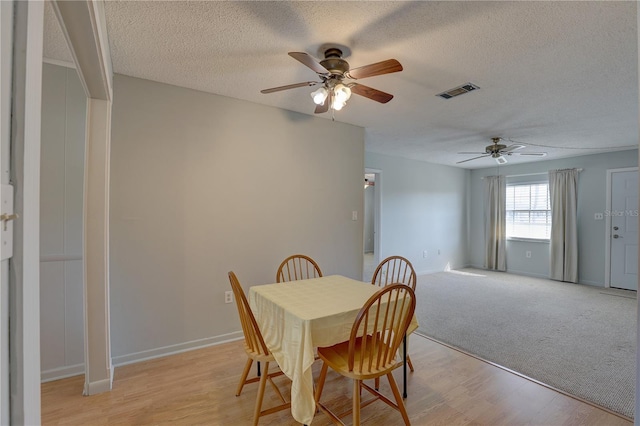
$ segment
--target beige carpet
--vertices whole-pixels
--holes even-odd
[[[475,269],[466,269],[459,271],[443,272],[419,277],[417,284],[419,332],[564,391],[629,417],[634,417],[636,330],[636,292],[600,288]]]

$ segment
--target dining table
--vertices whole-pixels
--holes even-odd
[[[252,286],[249,290],[249,302],[266,344],[284,374],[291,379],[291,410],[293,418],[302,424],[310,425],[316,412],[312,370],[317,347],[327,347],[349,340],[352,327],[358,313],[368,299],[378,291],[381,287],[339,275],[332,275],[318,278]],[[419,326],[414,315],[407,333],[413,332]]]

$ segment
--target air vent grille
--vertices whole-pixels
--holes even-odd
[[[436,95],[444,99],[450,99],[457,96],[479,89],[479,87],[471,83],[467,83],[457,87],[441,93]]]

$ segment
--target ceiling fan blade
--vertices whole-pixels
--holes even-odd
[[[398,61],[394,59],[391,59],[356,68],[350,70],[346,73],[348,77],[354,79],[358,79],[380,75],[392,73],[402,71],[403,69],[402,65]]]
[[[352,83],[350,86],[351,91],[356,94],[373,100],[382,103],[386,103],[393,99],[393,95],[389,94],[373,88],[356,83]]]
[[[466,154],[471,155],[476,154],[474,155],[479,155],[488,154],[485,152],[459,152],[456,154]]]
[[[484,155],[468,159],[457,162],[455,163],[458,164],[463,163],[477,159],[487,157],[491,155],[492,154],[487,154],[485,155]]]
[[[547,153],[545,152],[532,152],[528,153],[512,153],[508,155],[512,155],[529,156],[534,156],[543,157],[547,155]]]
[[[316,82],[310,81],[308,82],[304,82],[283,86],[277,87],[261,90],[261,93],[266,94],[280,91],[285,90],[302,87],[309,86],[313,86],[319,83],[320,82]]]
[[[317,73],[321,74],[325,74],[329,72],[326,68],[321,65],[317,60],[310,55],[304,52],[289,52],[288,54],[292,57],[311,69]]]
[[[523,145],[516,144],[508,146],[507,147],[500,151],[503,152],[510,152],[521,149],[525,148],[525,146]]]

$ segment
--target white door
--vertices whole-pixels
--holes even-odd
[[[632,290],[638,290],[637,276],[638,268],[638,170],[614,172],[611,176],[611,210],[607,212],[610,216],[610,236],[611,240],[610,261],[611,268],[610,273],[610,287]]]

